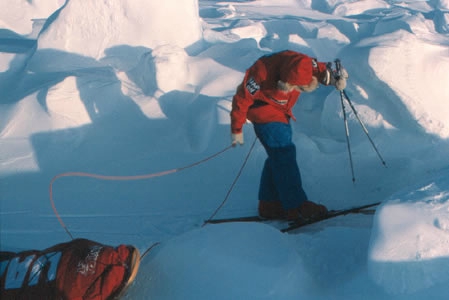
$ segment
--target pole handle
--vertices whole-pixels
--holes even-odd
[[[336,58],[334,62],[335,62],[336,70],[336,76],[335,76],[337,80],[341,77],[341,72],[342,68],[340,59]]]

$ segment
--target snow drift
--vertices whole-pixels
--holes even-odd
[[[185,47],[190,46],[201,39],[201,27],[198,15],[198,1],[180,1],[171,0],[160,2],[148,1],[144,2],[128,1],[101,1],[89,2],[68,0],[63,9],[50,18],[46,29],[39,38],[38,49],[55,49],[98,59],[104,57],[107,49],[122,45],[135,46],[141,46],[149,48],[153,48],[159,45],[170,44]]]
[[[377,211],[371,237],[371,245],[369,253],[369,269],[373,280],[391,294],[411,294],[418,291],[435,288],[440,289],[449,282],[449,194],[449,182],[448,169],[437,176],[406,191],[399,192],[386,201]]]
[[[307,285],[308,277],[303,271],[301,260],[289,238],[270,226],[259,224],[226,224],[218,226],[207,226],[201,229],[197,229],[170,240],[157,248],[149,254],[152,258],[142,267],[143,271],[138,275],[145,279],[131,287],[126,299],[231,299],[296,299],[307,293],[302,288]]]
[[[352,112],[348,114],[356,183],[351,182],[340,95],[331,87],[322,87],[312,94],[303,94],[295,109],[298,122],[292,123],[304,185],[310,198],[333,209],[384,201],[376,216],[348,216],[327,221],[284,236],[267,226],[255,224],[199,227],[223,200],[255,138],[249,123],[244,129],[246,144],[200,166],[148,181],[106,182],[83,178],[65,178],[55,183],[56,207],[74,235],[110,244],[134,244],[143,252],[155,242],[161,242],[145,259],[129,295],[130,299],[194,297],[208,299],[218,290],[224,298],[250,298],[249,292],[259,298],[356,299],[446,299],[449,292],[447,237],[449,144],[448,35],[448,1],[243,1],[225,2],[203,1],[174,1],[135,3],[131,1],[24,1],[0,1],[0,23],[0,104],[1,248],[6,250],[46,248],[67,238],[48,204],[48,184],[55,175],[73,170],[115,175],[146,174],[181,167],[208,157],[229,145],[229,113],[232,96],[245,71],[259,56],[290,48],[329,62],[339,57],[350,74],[347,92],[389,167],[383,168]],[[266,155],[257,142],[247,165],[218,217],[255,214],[260,170]]]

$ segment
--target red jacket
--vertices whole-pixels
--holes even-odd
[[[301,93],[295,89],[289,92],[278,90],[277,85],[279,80],[295,85],[308,85],[312,80],[312,76],[316,76],[320,83],[325,84],[326,72],[326,64],[316,60],[306,55],[288,50],[259,58],[246,72],[243,82],[238,87],[236,93],[233,98],[231,116],[231,129],[232,133],[241,133],[243,125],[247,119],[255,123],[260,123],[279,122],[288,123],[290,118],[293,118],[292,109]]]

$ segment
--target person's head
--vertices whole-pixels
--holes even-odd
[[[310,58],[306,57],[302,55],[296,55],[287,58],[283,64],[281,68],[280,77],[280,85],[278,82],[278,88],[289,91],[295,89],[299,91],[310,92],[314,90],[318,87],[318,82],[317,78],[313,76],[313,64]]]

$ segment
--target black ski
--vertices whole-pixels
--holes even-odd
[[[353,213],[373,214],[375,210],[367,210],[380,204],[380,202],[371,204],[354,207],[348,209],[329,211],[326,215],[316,218],[304,220],[301,220],[297,222],[292,222],[289,226],[279,231],[283,232],[288,232],[301,227],[328,219]],[[255,222],[278,221],[283,221],[281,220],[274,220],[263,218],[259,216],[248,216],[244,217],[237,217],[217,219],[212,219],[205,221],[205,223],[214,224],[226,223],[235,222]]]
[[[322,221],[333,218],[339,216],[343,216],[348,214],[361,213],[366,213],[368,208],[375,207],[373,206],[377,206],[382,202],[377,202],[375,203],[369,204],[342,210],[330,211],[325,215],[317,218],[300,220],[301,221],[294,222],[291,224],[286,228],[279,230],[282,232],[288,232],[301,227]],[[369,213],[373,213],[374,211],[369,209]]]
[[[261,222],[269,220],[258,216],[246,216],[244,217],[234,217],[230,218],[214,219],[206,220],[205,223],[214,224],[226,223],[237,222]]]

